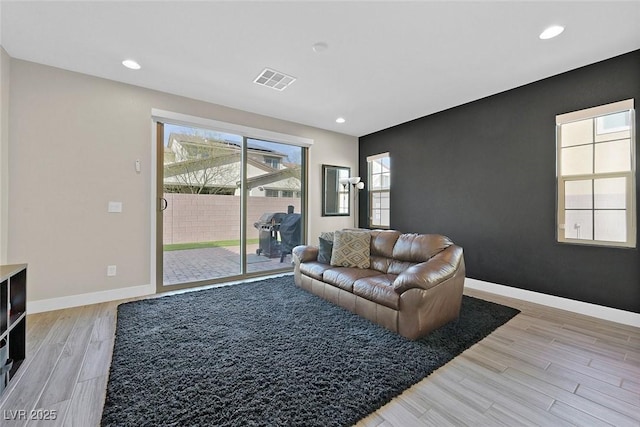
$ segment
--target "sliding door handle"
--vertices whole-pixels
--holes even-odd
[[[163,211],[167,209],[168,205],[168,201],[164,198],[160,198],[159,200],[160,204],[160,211]]]

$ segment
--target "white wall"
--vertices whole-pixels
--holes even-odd
[[[5,264],[7,260],[8,228],[8,172],[9,120],[9,104],[10,82],[10,57],[0,45],[0,264]]]
[[[315,243],[320,232],[349,226],[354,222],[350,217],[321,218],[321,164],[326,163],[348,166],[357,172],[357,138],[185,98],[19,60],[11,59],[11,78],[9,154],[9,216],[8,259],[10,263],[25,262],[29,264],[29,301],[40,301],[90,293],[100,293],[153,283],[154,277],[150,277],[151,255],[151,162],[153,145],[151,133],[151,109],[155,108],[314,139],[315,143],[309,150],[309,241]],[[123,212],[119,214],[107,213],[108,201],[123,201]],[[118,265],[118,276],[107,277],[105,267],[110,264]],[[142,174],[135,173],[134,162],[138,158],[142,164]]]

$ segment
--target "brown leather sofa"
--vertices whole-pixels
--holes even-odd
[[[370,230],[370,269],[331,266],[317,261],[318,248],[313,246],[298,246],[293,249],[295,283],[302,288],[387,328],[411,340],[418,339],[459,316],[464,284],[465,270],[462,248],[457,246],[447,237],[440,235],[403,234],[392,230]]]

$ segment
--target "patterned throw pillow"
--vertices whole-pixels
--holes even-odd
[[[341,231],[335,231],[334,236],[333,248],[330,265],[334,266],[349,267],[366,268],[370,268],[370,238],[371,236],[369,232]]]

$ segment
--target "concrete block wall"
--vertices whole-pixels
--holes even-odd
[[[163,213],[163,244],[199,242],[240,239],[240,197],[223,195],[204,195],[165,193],[164,197],[167,201],[167,208]],[[300,198],[249,197],[247,203],[247,235],[249,239],[259,238],[259,231],[252,225],[266,212],[287,212],[288,205],[293,205],[296,213],[300,213]]]

